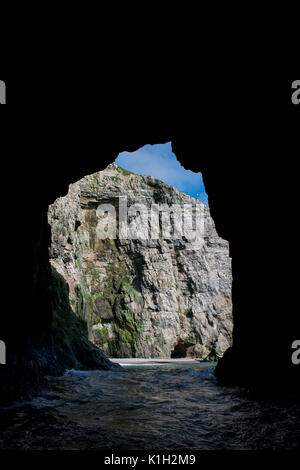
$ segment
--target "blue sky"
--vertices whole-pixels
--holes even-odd
[[[124,152],[120,153],[115,161],[116,164],[123,168],[138,174],[150,175],[167,183],[172,186],[174,186],[180,191],[200,200],[208,206],[208,199],[203,182],[202,176],[201,172],[195,173],[189,170],[185,170],[178,161],[175,154],[172,152],[171,141],[165,144],[146,145],[134,152]]]

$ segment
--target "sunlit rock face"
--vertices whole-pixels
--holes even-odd
[[[218,236],[208,207],[201,202],[150,176],[135,175],[111,163],[106,170],[85,177],[76,183],[69,186],[68,194],[58,199],[49,207],[48,218],[52,233],[50,257],[53,266],[69,285],[70,303],[75,314],[87,323],[89,339],[110,357],[194,357],[212,360],[222,356],[224,352],[231,344],[232,331],[231,272],[228,243]],[[201,224],[194,238],[175,235],[177,217],[171,214],[168,234],[164,224],[164,216],[160,216],[159,233],[155,235],[150,215],[147,221],[140,205],[136,216],[132,215],[135,204],[143,204],[147,216],[153,207],[181,207],[193,205],[193,214],[200,213]],[[100,238],[108,218],[98,207],[104,204],[114,206],[117,219],[120,215],[120,201],[127,201],[128,238],[122,237],[117,223],[115,238]],[[134,233],[133,227],[139,228],[138,239],[129,238]],[[183,227],[191,223],[188,212]],[[110,228],[114,229],[112,216]]]

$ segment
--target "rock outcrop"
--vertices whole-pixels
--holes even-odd
[[[207,205],[150,176],[135,175],[111,163],[106,170],[90,175],[69,186],[68,194],[58,199],[49,207],[48,218],[52,234],[50,260],[53,267],[68,285],[70,305],[77,318],[85,322],[89,339],[110,357],[163,357],[193,356],[203,360],[220,358],[231,343],[232,334],[231,271],[228,243],[218,236]],[[139,226],[143,236],[137,239],[121,238],[117,226],[116,238],[99,238],[99,226],[104,222],[98,208],[102,204],[109,204],[115,208],[118,217],[120,198],[127,198],[128,207],[143,203],[148,210],[153,203],[162,207],[193,205],[195,211],[199,211],[204,230],[193,239],[185,237],[172,237],[175,225],[174,218],[170,218],[170,237],[165,237],[161,232],[156,239],[149,236],[149,222]],[[129,221],[131,225],[142,219],[131,217]]]

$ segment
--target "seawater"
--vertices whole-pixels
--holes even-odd
[[[129,367],[110,371],[68,371],[63,377],[49,377],[47,386],[32,400],[0,410],[0,449],[41,450],[159,450],[248,450],[271,449],[296,449],[300,442],[300,405],[284,405],[250,399],[245,390],[218,386],[213,371],[214,364],[200,364],[161,365]]]

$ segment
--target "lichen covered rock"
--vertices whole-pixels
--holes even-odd
[[[137,175],[122,169],[112,163],[106,170],[87,176],[69,187],[68,195],[58,199],[49,208],[48,218],[52,233],[50,253],[51,264],[68,284],[70,304],[75,315],[86,323],[89,339],[110,357],[176,357],[189,356],[203,359],[215,359],[222,356],[225,350],[231,345],[232,321],[231,286],[232,282],[228,243],[217,235],[208,207],[201,202],[150,176]],[[140,233],[146,235],[136,239],[119,237],[118,230],[116,238],[99,238],[99,223],[102,217],[97,210],[100,204],[111,204],[119,216],[120,198],[127,198],[128,207],[142,203],[149,209],[153,203],[165,206],[191,204],[200,210],[204,228],[204,237],[199,233],[194,239],[165,237],[160,233],[157,238],[149,236],[149,224],[140,224]],[[134,224],[134,217],[128,218],[129,222]],[[174,230],[174,221],[171,216],[171,226]]]

